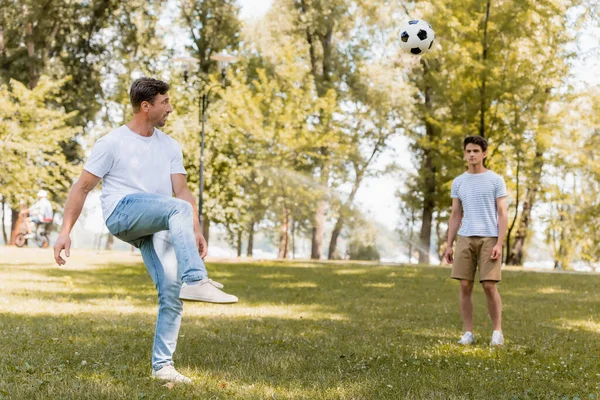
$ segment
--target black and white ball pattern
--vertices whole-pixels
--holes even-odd
[[[404,25],[400,31],[400,45],[402,49],[413,55],[422,55],[428,52],[432,46],[435,38],[435,34],[430,24],[423,20],[411,20],[405,25]]]

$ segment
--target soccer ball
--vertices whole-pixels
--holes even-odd
[[[435,35],[433,30],[430,24],[423,20],[410,20],[407,24],[402,27],[400,37],[400,45],[402,49],[413,55],[422,55],[428,52],[431,48],[433,44]]]

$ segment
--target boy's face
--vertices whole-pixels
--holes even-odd
[[[475,165],[482,164],[487,154],[483,152],[481,147],[476,144],[470,143],[465,146],[464,152],[464,156],[469,165]]]

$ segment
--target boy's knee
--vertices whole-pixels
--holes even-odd
[[[492,281],[484,281],[480,284],[482,284],[483,290],[484,290],[486,294],[491,294],[495,292],[496,290],[496,282]]]
[[[461,280],[460,283],[460,288],[462,293],[468,294],[472,292],[474,283],[471,281],[465,280]]]

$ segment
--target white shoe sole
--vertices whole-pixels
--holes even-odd
[[[234,297],[229,299],[221,299],[207,298],[203,298],[191,296],[180,295],[179,299],[186,301],[202,302],[218,304],[233,304],[238,302],[238,298]]]
[[[165,378],[158,377],[156,376],[152,376],[152,379],[157,381],[162,382],[177,384],[192,384],[193,382],[194,381],[188,380],[180,380]]]

